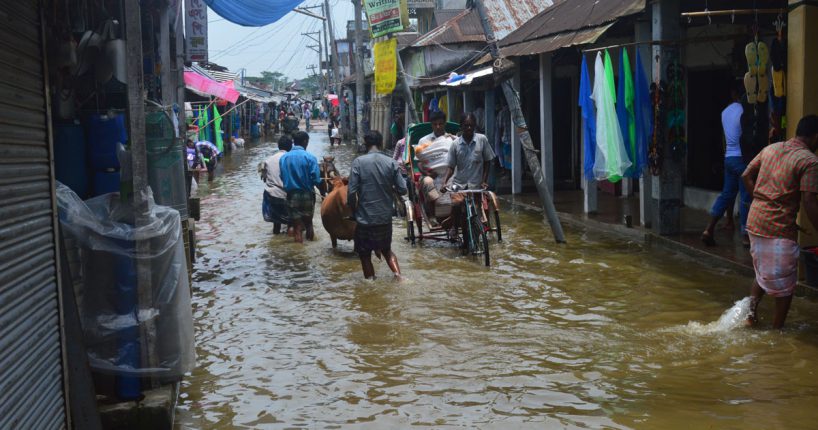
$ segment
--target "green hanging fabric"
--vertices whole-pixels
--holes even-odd
[[[619,67],[619,77],[617,92],[616,110],[628,157],[631,162],[631,166],[625,174],[629,177],[638,178],[640,174],[636,167],[637,163],[635,109],[634,104],[635,96],[634,81],[627,49],[622,48]]]
[[[200,105],[197,109],[197,113],[198,113],[197,117],[199,130],[198,137],[198,141],[202,141],[206,140],[205,135],[205,121],[203,113],[203,110]]]
[[[215,143],[221,154],[224,152],[224,146],[223,137],[221,132],[221,128],[222,118],[220,114],[216,105],[213,106],[214,124],[214,131],[215,135],[214,137]]]

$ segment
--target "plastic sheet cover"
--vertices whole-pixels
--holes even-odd
[[[276,22],[295,8],[305,1],[303,0],[204,0],[207,5],[220,16],[233,23],[244,26],[255,27],[261,27]]]
[[[133,204],[121,202],[118,193],[106,194],[83,202],[70,188],[58,182],[57,191],[60,224],[67,241],[78,243],[81,274],[72,273],[73,278],[82,280],[81,285],[74,285],[90,365],[96,371],[120,376],[139,377],[178,378],[193,368],[195,357],[190,289],[179,213],[175,209],[154,204],[152,196],[148,189],[148,213],[137,226]]]

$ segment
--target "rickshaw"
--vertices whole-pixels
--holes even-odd
[[[489,237],[494,236],[499,243],[503,240],[497,198],[494,192],[486,190],[454,190],[448,191],[460,193],[463,197],[462,209],[463,221],[460,229],[455,229],[438,222],[436,214],[430,214],[426,200],[421,187],[422,176],[414,150],[422,137],[432,133],[431,123],[420,123],[410,127],[406,137],[406,148],[403,156],[409,181],[409,200],[406,204],[406,239],[413,245],[422,240],[434,240],[462,244],[463,254],[482,258],[486,267],[490,266]],[[447,133],[456,134],[461,130],[459,124],[447,121],[446,128]]]

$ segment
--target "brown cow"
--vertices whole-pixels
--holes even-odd
[[[356,226],[356,222],[352,220],[352,212],[347,203],[348,185],[348,178],[344,177],[334,177],[329,180],[332,186],[332,190],[322,201],[320,211],[323,225],[325,229],[330,236],[333,248],[337,247],[337,240],[353,240]]]

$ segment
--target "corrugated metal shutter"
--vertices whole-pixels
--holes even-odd
[[[59,299],[58,295],[49,143],[47,123],[39,2],[35,1],[0,1],[0,429],[40,429],[63,428],[66,424],[62,363]]]

